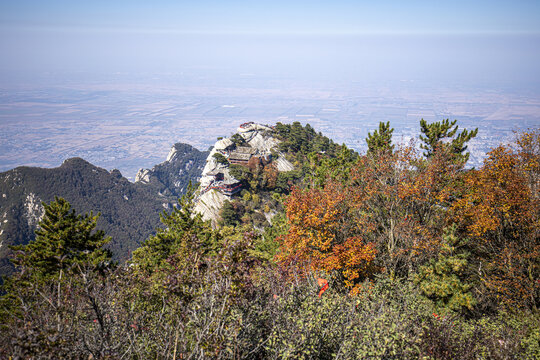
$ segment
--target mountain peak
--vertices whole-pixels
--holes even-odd
[[[83,159],[79,157],[72,157],[74,158],[69,158],[63,161],[62,165],[60,167],[64,168],[66,167],[89,166],[94,167],[96,166]]]
[[[154,191],[160,195],[169,198],[170,202],[176,202],[177,198],[186,192],[188,182],[192,180],[197,181],[201,173],[208,152],[202,152],[188,144],[181,143],[177,143],[172,146],[166,159],[163,163],[156,165],[151,169],[140,169],[137,174],[135,179],[135,183],[148,184],[152,187]]]
[[[239,125],[238,132],[228,138],[220,138],[215,144],[207,158],[205,167],[201,175],[200,184],[197,194],[194,210],[202,215],[204,220],[211,220],[216,227],[223,204],[245,188],[246,180],[234,174],[231,168],[237,166],[251,168],[261,166],[274,167],[275,171],[282,172],[294,170],[294,167],[279,150],[280,141],[274,135],[274,129],[270,126],[250,122]]]

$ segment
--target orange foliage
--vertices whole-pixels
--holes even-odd
[[[352,214],[355,209],[355,205],[348,193],[346,188],[339,184],[330,182],[322,189],[301,190],[297,188],[293,190],[286,204],[287,208],[287,215],[290,225],[289,233],[283,237],[282,251],[278,257],[283,261],[294,259],[311,270],[322,271],[330,274],[336,272],[341,275],[346,286],[352,289],[357,282],[371,275],[374,270],[372,265],[376,252],[374,244],[365,242],[362,237],[365,230]]]
[[[261,167],[262,163],[261,162],[261,158],[257,156],[252,156],[249,160],[247,164],[247,167],[252,171],[254,171],[260,167]]]
[[[306,190],[295,189],[285,204],[290,227],[288,234],[283,239],[280,260],[294,260],[307,265],[313,270],[329,273],[338,272],[345,285],[354,293],[358,291],[361,282],[376,271],[387,271],[391,277],[400,276],[406,277],[420,264],[436,256],[440,248],[442,229],[445,224],[445,214],[461,169],[452,163],[450,155],[442,151],[436,153],[427,161],[421,160],[413,146],[399,148],[396,152],[382,152],[374,156],[362,156],[353,167],[346,181],[339,183],[327,179],[325,187]]]
[[[465,195],[452,206],[453,220],[459,224],[466,235],[474,239],[477,255],[486,265],[481,275],[483,282],[493,297],[498,299],[508,306],[538,306],[540,287],[538,280],[540,273],[540,223],[539,219],[540,203],[536,189],[530,181],[535,166],[538,173],[538,152],[534,153],[515,152],[505,146],[500,146],[490,152],[481,169],[477,171],[470,171],[465,178]],[[538,143],[538,132],[535,139]]]
[[[264,179],[268,188],[274,188],[276,185],[279,173],[274,163],[272,163],[264,167]]]
[[[520,149],[519,153],[521,169],[527,180],[532,196],[538,199],[539,195],[540,181],[540,129],[535,129],[537,130],[522,133],[518,135],[517,142]]]
[[[488,241],[494,238],[501,239],[506,235],[519,236],[519,232],[532,230],[529,228],[534,225],[534,207],[531,207],[531,192],[526,184],[526,180],[519,169],[519,157],[507,148],[501,146],[489,152],[489,156],[481,170],[469,172],[465,179],[465,185],[468,191],[463,198],[456,202],[453,208],[460,223],[465,224],[470,235]]]
[[[442,151],[437,152],[427,161],[420,159],[413,146],[399,148],[395,153],[388,153],[375,157],[362,157],[353,171],[352,177],[355,187],[356,198],[363,200],[362,208],[368,223],[373,224],[374,231],[370,233],[370,239],[376,244],[379,251],[379,259],[389,273],[407,276],[417,263],[423,262],[437,254],[440,248],[441,232],[444,225],[444,214],[459,175],[459,167],[453,165],[449,154]]]

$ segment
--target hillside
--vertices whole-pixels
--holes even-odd
[[[190,180],[196,180],[200,174],[206,153],[185,144],[176,144],[172,148],[167,160],[150,170],[144,170],[135,183],[130,182],[117,170],[107,171],[79,158],[67,159],[60,167],[50,169],[30,167],[20,167],[0,174],[0,274],[6,274],[12,271],[12,267],[7,257],[10,252],[8,245],[25,244],[34,239],[34,231],[43,213],[41,202],[49,203],[56,196],[65,198],[78,213],[90,212],[101,213],[97,228],[104,230],[113,239],[108,246],[113,252],[115,259],[122,261],[128,258],[130,254],[140,243],[153,234],[160,223],[158,214],[165,209],[170,209],[185,190]]]

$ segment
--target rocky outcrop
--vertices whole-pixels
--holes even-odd
[[[238,128],[238,132],[246,141],[250,146],[257,149],[262,154],[270,154],[273,152],[279,156],[275,160],[274,158],[278,171],[283,172],[294,170],[294,166],[285,158],[284,154],[278,151],[279,147],[279,140],[270,135],[273,133],[273,129],[267,126],[253,123],[248,123]]]
[[[280,172],[285,172],[294,170],[294,165],[287,160],[286,160],[283,154],[281,153],[280,152],[279,156],[275,161],[277,169]]]
[[[151,169],[140,169],[135,178],[135,183],[143,184],[152,189],[157,194],[172,203],[176,203],[177,199],[186,192],[189,181],[196,183],[200,177],[208,154],[207,150],[203,152],[187,144],[177,143],[170,150],[165,162],[156,165]]]
[[[25,210],[24,214],[27,220],[28,227],[36,227],[43,217],[44,213],[44,209],[39,198],[32,192],[27,195],[24,205]]]
[[[263,155],[270,154],[272,150],[277,151],[279,143],[280,141],[271,136],[273,129],[270,127],[258,124],[249,123],[241,125],[238,129],[238,132],[250,146],[256,149]]]
[[[138,182],[148,184],[150,181],[151,170],[147,169],[140,169],[136,175],[135,180],[135,182]]]
[[[201,214],[204,220],[208,220],[212,221],[212,225],[216,227],[217,222],[220,217],[219,214],[223,205],[226,200],[230,200],[230,198],[219,191],[213,190],[204,193],[198,196],[194,207],[194,211]]]
[[[286,160],[284,154],[279,152],[279,140],[273,137],[273,129],[268,126],[252,123],[241,124],[234,136],[218,140],[206,159],[206,163],[202,172],[200,180],[200,185],[196,193],[194,211],[201,214],[204,220],[210,220],[215,227],[220,219],[219,215],[224,202],[232,197],[241,190],[242,183],[231,175],[229,169],[230,163],[247,164],[251,156],[256,156],[272,160],[272,154],[277,154],[276,167],[279,171],[289,171],[294,170],[294,166]],[[245,142],[239,147],[233,140],[238,133]]]

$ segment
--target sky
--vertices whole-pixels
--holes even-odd
[[[333,34],[388,33],[540,33],[540,2],[519,0],[509,1],[494,0],[486,1],[414,1],[385,0],[379,1],[322,1],[318,0],[302,1],[265,0],[259,1],[183,1],[97,0],[91,1],[59,0],[3,0],[0,4],[0,21],[4,29],[22,28],[47,30],[60,29],[76,31],[123,32],[233,33],[238,34]]]
[[[424,78],[431,81],[456,80],[538,83],[540,75],[540,1],[470,1],[344,1],[293,1],[248,1],[96,0],[92,1],[62,0],[0,0],[0,79],[6,82],[15,74],[90,72],[125,72],[150,73],[221,69],[225,71],[335,78],[340,77],[409,79]]]

